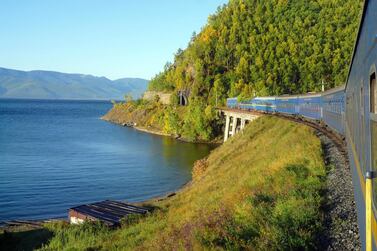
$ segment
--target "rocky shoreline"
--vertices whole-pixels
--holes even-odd
[[[156,135],[163,136],[174,137],[174,135],[168,134],[156,129],[147,128],[143,127],[137,125],[137,123],[131,121],[127,122],[124,122],[114,121],[104,117],[101,118],[101,119],[108,122],[125,127],[128,127],[133,128],[139,131],[148,133]]]
[[[215,138],[214,140],[208,141],[192,141],[185,138],[180,135],[168,134],[157,128],[140,126],[140,125],[133,121],[132,121],[121,119],[121,116],[118,115],[118,113],[116,117],[111,111],[105,115],[100,119],[120,126],[133,128],[136,130],[147,133],[162,136],[170,137],[183,142],[193,143],[204,144],[211,144],[218,145],[224,142],[222,137]]]

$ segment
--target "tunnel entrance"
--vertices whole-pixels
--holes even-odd
[[[181,106],[187,106],[188,104],[188,95],[187,91],[179,91],[178,94],[178,102],[180,103],[177,103]]]

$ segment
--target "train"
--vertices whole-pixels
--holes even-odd
[[[236,109],[251,111],[256,111],[265,113],[282,114],[294,116],[300,116],[307,119],[323,123],[339,134],[344,135],[345,121],[345,86],[341,86],[319,93],[310,93],[302,95],[290,95],[261,97],[257,97],[247,100],[240,101],[236,98],[228,98],[226,104],[227,108]]]
[[[306,118],[326,125],[345,138],[347,147],[349,161],[351,169],[358,222],[360,239],[362,246],[362,250],[377,250],[377,83],[376,79],[377,69],[377,0],[364,0],[360,23],[349,67],[347,78],[344,85],[319,93],[310,93],[299,95],[289,95],[262,97],[257,97],[241,101],[234,97],[227,99],[226,106],[233,109],[253,110],[266,113],[277,113]]]

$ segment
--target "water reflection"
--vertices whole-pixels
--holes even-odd
[[[98,119],[111,107],[111,103],[99,102],[0,100],[0,221],[18,218],[41,218],[65,216],[67,208],[84,203],[107,199],[138,201],[161,195],[178,188],[190,180],[193,162],[207,155],[213,147],[208,145],[192,144],[165,137],[153,135],[109,123]]]

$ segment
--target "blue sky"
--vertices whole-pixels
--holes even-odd
[[[215,13],[218,6],[228,2],[227,0],[84,0],[2,0],[0,10],[0,67],[24,70],[51,70],[72,73],[81,73],[107,77],[113,79],[124,77],[139,77],[149,79],[161,70],[167,61],[172,61],[174,53],[180,48],[186,48],[193,31],[199,32],[201,28],[206,22],[209,15]]]

